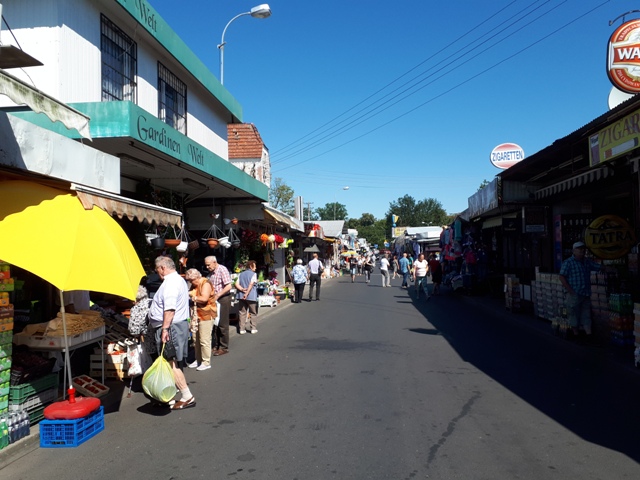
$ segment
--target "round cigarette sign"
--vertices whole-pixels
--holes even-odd
[[[495,147],[492,151],[490,157],[491,163],[498,168],[502,169],[506,169],[521,161],[525,158],[524,151],[519,145],[512,143],[504,143]]]
[[[624,92],[635,94],[640,92],[640,19],[636,19],[625,23],[618,27],[611,36],[608,44],[607,65],[607,72],[610,80],[613,85]]]

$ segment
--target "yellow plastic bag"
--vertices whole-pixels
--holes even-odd
[[[159,402],[166,403],[173,399],[177,392],[173,371],[169,362],[161,354],[143,375],[142,386],[145,393]]]

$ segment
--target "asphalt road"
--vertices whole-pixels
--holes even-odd
[[[281,305],[265,316],[256,335],[232,336],[231,354],[215,359],[212,370],[186,373],[198,406],[178,413],[151,407],[141,392],[122,399],[116,411],[106,415],[106,430],[75,449],[37,449],[0,470],[0,477],[14,480],[51,478],[214,479],[421,479],[640,479],[640,374],[611,360],[605,349],[579,346],[553,336],[520,317],[484,306],[482,299],[446,293],[427,302],[400,288],[400,280],[393,280],[393,288],[381,288],[380,275],[375,273],[369,286],[361,276],[354,285],[347,276],[324,282],[321,301]]]

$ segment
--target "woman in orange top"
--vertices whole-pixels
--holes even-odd
[[[188,365],[189,368],[195,368],[199,371],[207,370],[211,368],[210,364],[213,324],[217,314],[216,303],[212,294],[213,290],[211,283],[196,269],[192,268],[185,273],[185,280],[191,284],[190,297],[196,307],[197,319],[192,318],[191,322],[197,322],[197,329],[194,340],[196,356],[196,360]]]

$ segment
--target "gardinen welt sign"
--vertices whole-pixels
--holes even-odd
[[[607,67],[608,76],[612,84],[618,89],[628,93],[635,94],[640,92],[640,19],[636,19],[625,23],[618,27],[611,36],[608,44]]]
[[[639,109],[602,129],[597,133],[589,137],[590,147],[590,165],[595,166],[606,161],[611,160],[632,150],[640,145],[640,109]]]

